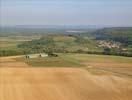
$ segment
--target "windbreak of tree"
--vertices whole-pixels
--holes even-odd
[[[0,50],[0,56],[8,56],[21,55],[26,54],[24,53],[28,51],[23,52],[25,51],[15,50]]]

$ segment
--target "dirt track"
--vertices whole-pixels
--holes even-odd
[[[0,100],[132,100],[132,80],[130,79],[117,77],[112,75],[104,75],[106,76],[100,75],[102,76],[94,75],[90,74],[89,72],[84,69],[76,68],[31,68],[27,67],[21,68],[6,68],[2,67],[1,69],[0,67]],[[14,62],[14,66],[15,65],[15,61],[10,62]]]

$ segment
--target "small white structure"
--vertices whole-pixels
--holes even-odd
[[[48,57],[48,54],[42,53],[38,56],[43,57]]]
[[[42,53],[38,54],[30,54],[26,55],[26,58],[39,58],[44,57],[48,57],[48,54]]]

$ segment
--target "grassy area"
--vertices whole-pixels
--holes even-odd
[[[35,58],[27,59],[23,57],[24,58],[17,58],[16,60],[25,62],[29,65],[35,67],[82,67],[83,66],[78,60],[74,59],[71,58],[63,54],[59,54],[59,57],[51,57],[39,58]]]
[[[102,55],[98,55],[82,54],[73,54],[75,53],[64,54],[60,53],[62,54],[57,54],[59,55],[58,57],[54,57],[40,58],[27,59],[23,57],[24,58],[17,58],[18,61],[22,61],[27,63],[29,65],[35,67],[78,67],[86,69],[89,72],[95,75],[101,75],[110,74],[119,76],[123,76],[127,77],[132,78],[132,58],[128,57],[112,56]]]
[[[132,64],[132,57],[127,57],[117,56],[103,55],[99,55],[85,54],[67,54],[69,55],[65,55],[67,56],[74,59],[78,60],[82,62],[107,62],[105,63],[109,62],[114,63],[114,62],[119,63],[128,63]]]
[[[128,65],[128,64],[132,65],[132,58],[128,57],[112,56],[103,55],[99,55],[83,54],[75,54],[71,53],[67,54],[60,53],[59,55],[58,53],[59,57],[54,57],[40,58],[28,59],[22,58],[18,60],[22,60],[27,63],[34,66],[46,66],[47,64],[47,68],[49,66],[66,66],[64,67],[68,66],[66,67],[70,66],[68,67],[73,66],[81,66],[83,62],[94,63],[106,63],[110,64],[108,63],[114,64],[114,63],[118,64],[122,63],[123,65],[123,63]],[[116,67],[118,66],[114,66],[112,67]],[[128,66],[123,66],[126,67]]]

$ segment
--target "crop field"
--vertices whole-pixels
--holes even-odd
[[[115,75],[122,76],[131,77],[132,79],[132,58],[130,57],[113,56],[100,55],[96,55],[80,54],[72,54],[68,55],[65,56],[67,56],[71,58],[71,59],[75,59],[86,67],[86,69],[95,74],[99,73],[100,75],[100,73],[103,74],[100,72],[111,73]]]
[[[7,36],[9,37],[5,36],[7,37],[0,37],[0,48],[3,49],[17,49],[17,45],[23,42],[28,41],[35,39],[38,39],[40,37],[38,36]]]
[[[98,55],[78,54],[57,54],[60,56],[56,57],[40,58],[26,59],[22,56],[1,57],[0,60],[0,100],[131,100],[132,98],[132,76],[131,78],[132,72],[132,58],[125,57],[107,56]]]

